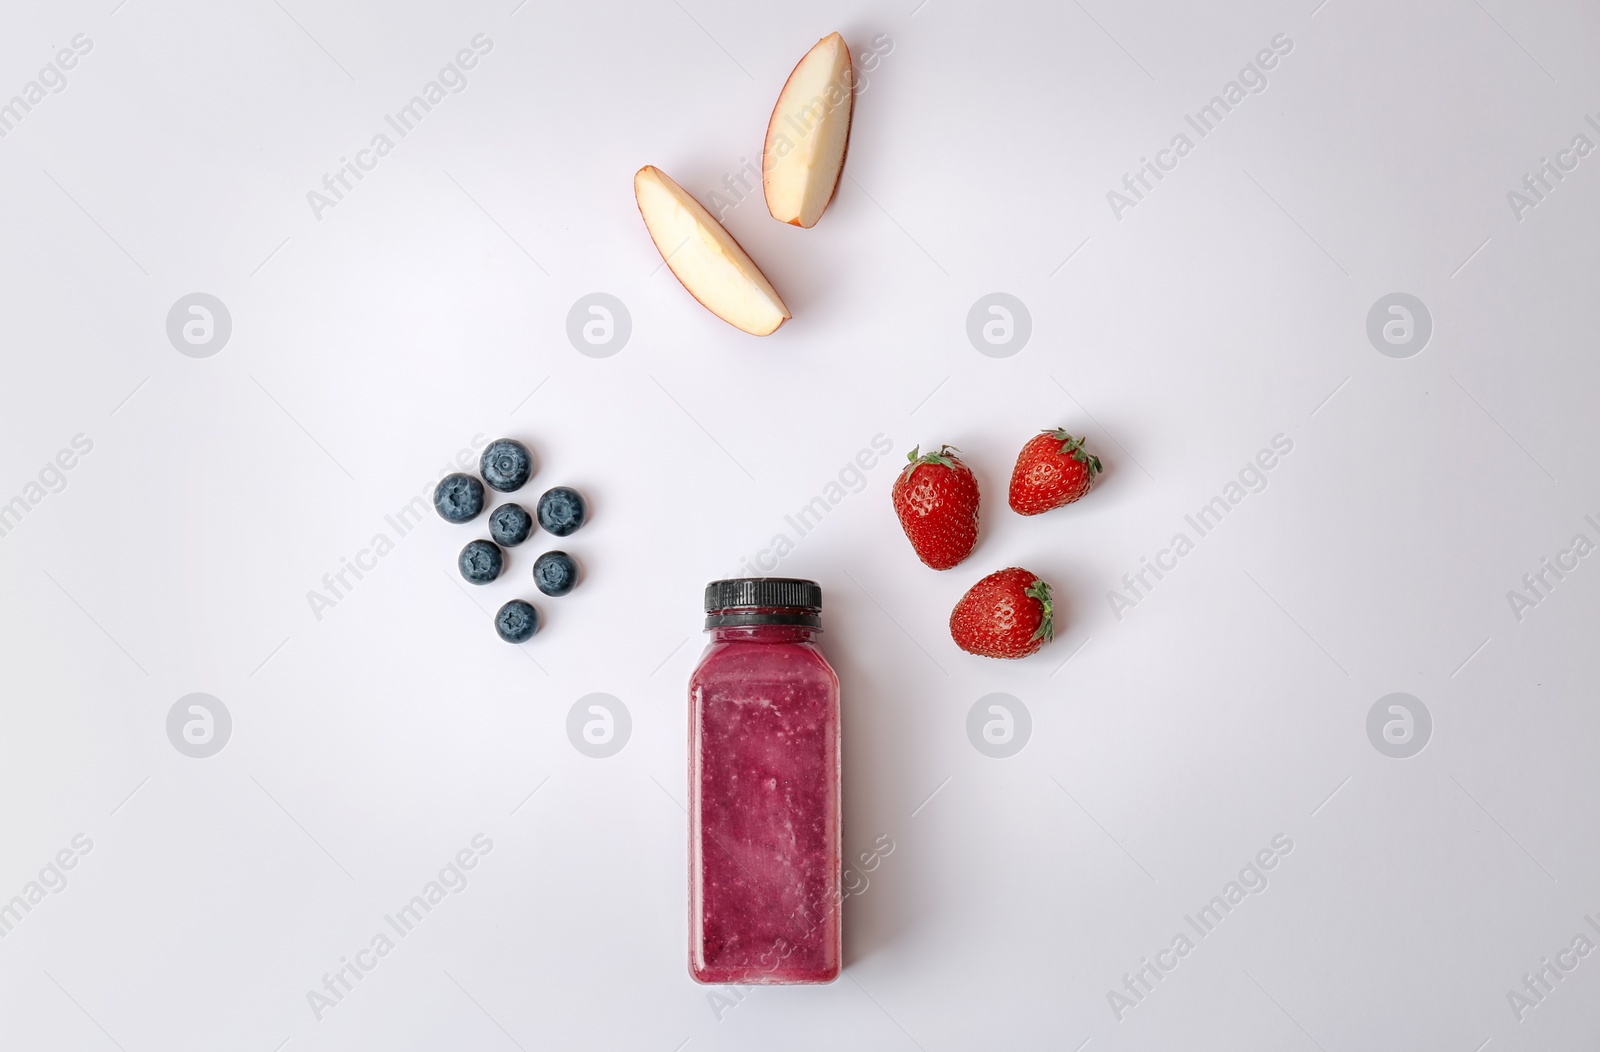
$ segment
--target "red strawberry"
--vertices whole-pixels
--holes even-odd
[[[921,455],[916,448],[908,456],[909,463],[898,476],[892,488],[892,500],[900,522],[918,557],[933,569],[947,569],[960,563],[975,547],[978,530],[979,491],[976,477],[955,454],[955,448],[944,444],[938,452]]]
[[[1053,607],[1049,585],[1031,571],[1014,566],[988,575],[975,584],[955,606],[950,619],[951,636],[961,649],[976,655],[997,658],[1019,658],[1034,653],[1053,636]]]
[[[1009,500],[1010,508],[1022,515],[1035,515],[1078,500],[1090,489],[1094,476],[1102,470],[1100,459],[1083,449],[1085,439],[1075,438],[1062,429],[1050,429],[1031,439],[1020,452],[1010,480]]]

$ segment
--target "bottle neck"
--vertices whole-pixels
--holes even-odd
[[[712,642],[797,643],[814,643],[821,632],[819,628],[795,625],[767,625],[721,626],[708,629]]]

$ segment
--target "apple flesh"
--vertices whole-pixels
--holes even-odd
[[[705,208],[662,171],[648,164],[636,173],[634,186],[637,204],[650,236],[669,268],[687,290],[713,314],[748,333],[762,337],[775,331],[791,314],[771,284],[739,244]]]
[[[819,41],[797,64],[781,91],[768,125],[763,154],[763,188],[769,211],[775,219],[804,228],[815,226],[836,192],[845,159],[853,111],[853,68],[848,46],[837,31]]]

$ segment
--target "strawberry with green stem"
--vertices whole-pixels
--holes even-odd
[[[957,457],[958,449],[942,444],[938,451],[921,455],[919,446],[908,454],[908,463],[894,482],[891,495],[896,514],[919,559],[932,568],[942,570],[955,566],[967,557],[976,545],[978,531],[979,487],[973,472]]]
[[[1062,428],[1047,429],[1029,441],[1020,452],[1010,480],[1008,503],[1013,510],[1022,515],[1035,515],[1078,500],[1088,492],[1096,475],[1102,471],[1101,459],[1084,449],[1085,438],[1076,438]]]
[[[1011,567],[988,575],[973,585],[954,608],[949,622],[952,638],[962,650],[981,656],[1007,659],[1024,657],[1036,652],[1053,637],[1054,607],[1049,584],[1032,572],[1019,567]]]

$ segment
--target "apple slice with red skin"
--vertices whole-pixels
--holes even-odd
[[[816,224],[836,193],[846,156],[853,113],[853,67],[847,43],[837,31],[819,41],[795,66],[779,95],[768,126],[763,152],[763,188],[770,215],[783,222],[809,229]]]
[[[679,281],[699,302],[719,318],[752,335],[766,336],[792,316],[773,286],[735,239],[704,207],[661,170],[647,164],[636,173],[634,187],[639,210],[656,248]]]

